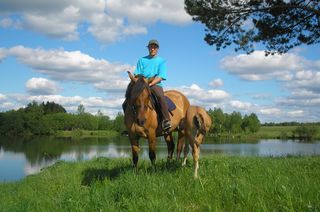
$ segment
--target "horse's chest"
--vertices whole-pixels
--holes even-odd
[[[139,125],[134,123],[132,126],[131,131],[135,133],[137,135],[142,137],[147,138],[147,134],[148,134],[147,130],[143,127],[139,126]]]

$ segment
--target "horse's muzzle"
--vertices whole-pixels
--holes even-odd
[[[146,119],[137,119],[137,122],[139,126],[143,126],[145,123]]]

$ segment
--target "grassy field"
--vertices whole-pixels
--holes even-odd
[[[54,135],[57,137],[62,137],[66,138],[71,137],[79,138],[96,137],[111,137],[118,136],[119,134],[118,132],[110,130],[94,130],[90,131],[88,130],[84,130],[76,129],[78,130],[66,131],[59,131]]]
[[[292,131],[296,129],[298,127],[296,126],[262,126],[256,134],[258,137],[265,138],[279,138],[283,136],[284,135],[290,136],[292,135]]]
[[[246,142],[251,141],[249,140],[266,139],[292,139],[293,133],[293,131],[298,127],[296,126],[261,126],[261,127],[258,132],[254,133],[239,133],[233,134],[223,133],[219,135],[213,134],[209,135],[212,137],[218,137],[224,141],[226,141],[225,140],[229,142],[233,140],[237,142],[240,140]],[[320,125],[316,125],[316,132],[317,132],[314,138],[315,140],[319,140],[320,138]]]
[[[287,138],[292,136],[292,132],[298,127],[296,126],[262,126],[259,130],[255,135],[260,138],[271,138],[269,139],[278,138]],[[317,129],[317,133],[315,137],[316,139],[320,139],[320,127],[318,124],[316,127]]]
[[[0,211],[320,211],[320,157],[259,158],[255,157],[235,157],[219,155],[200,159],[200,177],[197,181],[193,179],[192,162],[183,168],[176,162],[167,163],[163,160],[158,161],[154,169],[148,160],[140,160],[138,170],[133,170],[128,159],[112,159],[100,158],[89,161],[72,163],[68,162],[59,162],[36,175],[29,176],[19,182],[0,184]]]

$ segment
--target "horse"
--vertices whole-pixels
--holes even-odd
[[[126,105],[124,109],[124,121],[128,132],[128,136],[131,144],[133,166],[137,167],[139,157],[138,154],[140,150],[139,143],[140,137],[148,139],[149,149],[149,155],[152,165],[155,165],[156,155],[156,137],[163,136],[167,144],[168,152],[168,160],[172,159],[175,146],[172,134],[173,131],[178,131],[178,141],[184,140],[184,121],[187,110],[190,104],[187,98],[181,93],[175,90],[169,90],[164,92],[165,96],[169,97],[174,103],[176,107],[173,111],[170,112],[170,118],[172,127],[167,131],[163,131],[155,105],[153,102],[151,90],[148,84],[148,80],[142,76],[134,77],[129,71],[128,73],[131,81],[127,88],[126,97]]]
[[[184,145],[184,155],[183,164],[181,165],[186,165],[187,156],[189,151],[189,145],[191,146],[192,150],[192,154],[194,162],[194,178],[198,178],[198,171],[199,165],[198,163],[200,151],[200,145],[203,141],[204,138],[206,134],[209,130],[212,124],[212,122],[211,118],[205,110],[204,108],[197,106],[190,106],[187,111],[185,121],[185,131],[186,137],[189,142]],[[180,144],[180,146],[182,145],[184,144]]]

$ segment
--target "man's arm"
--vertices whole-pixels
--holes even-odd
[[[161,83],[162,78],[160,77],[156,77],[153,81],[149,83],[150,88],[151,87],[159,83],[160,81]]]

